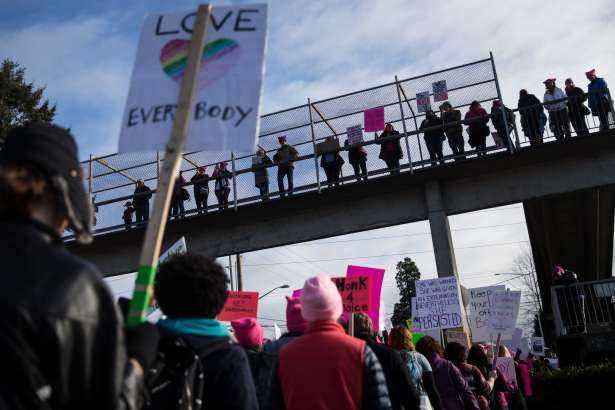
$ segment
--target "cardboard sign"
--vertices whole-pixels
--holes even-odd
[[[437,328],[442,329],[453,328],[462,326],[462,322],[459,291],[456,278],[452,276],[427,280],[422,280],[416,281],[416,310],[420,318],[420,326],[423,331]]]
[[[187,251],[187,247],[185,237],[182,236],[179,240],[174,243],[170,248],[160,255],[159,259],[159,263],[163,262],[171,256],[185,254]]]
[[[521,296],[521,291],[496,291],[490,296],[491,300],[491,313],[489,317],[489,324],[494,334],[501,333],[503,339],[511,338],[516,326],[517,317],[518,315]]]
[[[512,338],[510,339],[503,339],[502,342],[511,352],[514,355],[518,348],[520,348],[522,341],[522,329],[518,328],[514,328],[516,329],[513,331]]]
[[[497,369],[504,375],[505,375],[509,382],[517,385],[516,371],[515,370],[514,359],[511,357],[498,357],[496,364]]]
[[[198,76],[185,150],[228,151],[252,153],[256,144],[259,116],[259,105],[262,88],[267,17],[267,8],[266,4],[244,5],[234,6],[215,6],[213,10],[202,55],[202,66]],[[164,151],[170,135],[176,109],[176,103],[185,69],[192,30],[195,22],[195,11],[188,11],[148,15],[143,25],[120,131],[119,152],[131,152]]]
[[[219,314],[217,318],[222,321],[229,321],[247,317],[252,317],[256,319],[258,307],[258,292],[234,291],[229,291],[227,300],[222,310]]]
[[[446,80],[442,80],[432,83],[432,88],[433,92],[434,102],[444,101],[448,100],[448,96],[447,85]]]
[[[384,269],[359,266],[349,265],[347,267],[346,277],[348,278],[365,276],[370,278],[371,286],[370,308],[368,313],[373,323],[375,331],[380,331],[380,306],[382,285],[384,277],[385,271]]]
[[[419,113],[425,112],[431,110],[430,94],[429,91],[423,91],[425,92],[417,93],[416,96],[417,109]]]
[[[481,342],[486,342],[492,340],[491,329],[489,326],[489,319],[491,311],[491,302],[490,297],[497,291],[505,291],[505,285],[501,285],[499,286],[491,286],[469,289],[469,307],[468,312],[472,339],[474,343]]]
[[[451,330],[450,329],[445,331],[446,341],[448,343],[452,342],[456,342],[459,343],[468,348],[471,348],[468,344],[468,339],[463,331],[459,331]]]
[[[374,132],[379,131],[384,129],[385,123],[385,116],[384,107],[378,107],[370,109],[364,111],[364,126],[365,132]]]
[[[341,277],[331,278],[335,284],[341,296],[345,314],[352,313],[364,313],[369,314],[371,305],[371,278],[366,276],[359,277]]]
[[[542,337],[533,337],[530,339],[531,345],[531,350],[534,355],[539,356],[545,356],[545,349],[544,338]]]
[[[357,144],[363,142],[363,133],[361,125],[359,124],[360,125],[355,125],[347,128],[347,139],[349,144],[352,145]]]

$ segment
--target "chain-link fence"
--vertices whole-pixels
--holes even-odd
[[[319,101],[307,100],[306,104],[261,116],[258,144],[273,159],[279,146],[278,137],[285,136],[288,144],[294,146],[299,156],[295,162],[292,174],[294,182],[293,194],[324,189],[328,186],[324,170],[320,165],[321,155],[315,154],[317,144],[332,138],[341,146],[340,154],[345,162],[338,170],[339,184],[355,183],[359,181],[348,158],[349,150],[343,146],[347,139],[347,128],[359,125],[363,129],[364,111],[383,106],[385,121],[399,131],[400,135],[376,140],[380,133],[365,133],[363,142],[352,147],[364,147],[367,178],[376,178],[389,173],[414,171],[443,162],[470,158],[507,150],[512,154],[515,148],[561,138],[561,127],[553,128],[552,124],[558,124],[558,118],[548,111],[550,128],[546,126],[547,115],[542,115],[544,106],[540,103],[513,110],[497,105],[496,100],[501,100],[494,61],[490,58],[419,76],[395,81],[374,87]],[[83,163],[86,182],[97,212],[97,233],[133,227],[134,222],[126,226],[122,222],[125,202],[132,201],[136,181],[140,179],[155,191],[162,158],[156,153],[130,153],[94,158]],[[231,170],[229,207],[281,197],[277,175],[280,169],[275,163],[266,167],[254,166],[256,155],[229,158],[200,152],[191,152],[184,155],[181,167],[191,197],[184,204],[186,218],[196,213],[195,196],[189,182],[198,167],[207,167],[209,176],[217,162],[227,161]],[[425,100],[417,101],[418,94],[428,92],[430,108],[436,112],[440,110],[433,91],[436,82],[446,83],[445,100],[461,114],[461,121],[446,123],[447,134],[450,126],[463,124],[472,127],[466,116],[472,102],[478,102],[491,111],[473,118],[473,122],[484,119],[485,127],[484,145],[474,145],[473,150],[468,150],[468,143],[460,136],[464,152],[453,154],[452,143],[436,143],[435,152],[440,145],[444,159],[437,158],[425,132],[439,130],[444,139],[444,126],[421,128],[425,117]],[[592,116],[587,122],[585,109],[574,101],[563,103],[569,110],[567,119],[560,118],[561,122],[574,120],[575,135],[585,134],[585,128],[580,126],[579,110],[583,110],[582,122],[587,124],[587,132],[599,129]],[[387,148],[398,140],[402,159],[392,169],[382,158],[387,156]],[[263,197],[255,182],[255,171],[260,168],[268,174],[269,195]],[[607,129],[613,122],[613,110],[610,102],[601,106],[602,113],[598,117]],[[215,193],[215,179],[210,179],[207,212],[219,210]],[[547,132],[538,142],[537,127]]]

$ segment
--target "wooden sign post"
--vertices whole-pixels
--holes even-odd
[[[187,135],[196,82],[200,69],[202,57],[202,51],[205,44],[208,24],[212,10],[212,5],[199,5],[189,50],[185,73],[182,79],[175,118],[172,129],[170,139],[166,147],[163,165],[161,169],[152,213],[146,231],[138,268],[134,291],[130,306],[127,322],[128,326],[134,326],[143,322],[153,293],[153,286],[162,240],[164,235],[171,196],[175,176],[179,171],[183,150]]]

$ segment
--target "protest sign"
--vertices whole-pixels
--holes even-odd
[[[542,337],[533,337],[530,339],[531,345],[531,350],[534,355],[539,356],[543,356],[545,355],[545,351],[544,338]]]
[[[167,259],[172,256],[184,254],[187,252],[187,249],[185,237],[182,237],[178,240],[168,249],[160,255],[159,259],[159,263],[163,262]]]
[[[517,319],[521,295],[521,291],[496,291],[490,296],[491,302],[491,313],[489,316],[489,324],[493,332],[494,333],[501,334],[504,339],[511,338],[514,331]]]
[[[498,357],[497,360],[496,366],[499,371],[506,376],[507,380],[511,383],[517,384],[516,372],[515,370],[514,359],[511,357]]]
[[[512,338],[504,340],[501,342],[514,354],[521,345],[522,341],[522,329],[519,328],[515,328],[514,332],[513,330]]]
[[[222,310],[219,314],[217,318],[222,321],[229,321],[247,317],[252,317],[256,319],[258,307],[258,292],[234,291],[229,291],[227,300]]]
[[[384,129],[385,121],[385,116],[384,107],[376,107],[364,111],[364,126],[365,132],[374,132],[379,131]]]
[[[448,95],[447,86],[446,80],[442,80],[432,83],[432,88],[433,92],[434,102],[444,101],[448,99]]]
[[[302,290],[303,289],[294,289],[291,295],[292,298],[300,298]]]
[[[209,19],[209,32],[201,54],[202,65],[197,74],[194,98],[190,107],[189,128],[185,150],[228,151],[252,153],[256,144],[259,116],[259,105],[262,87],[267,16],[267,6],[263,4],[253,5],[223,6],[215,7]],[[151,151],[164,151],[169,138],[178,106],[177,101],[181,81],[187,70],[187,56],[196,13],[188,11],[149,15],[145,20],[141,33],[120,132],[119,152]]]
[[[278,340],[282,336],[282,332],[280,328],[277,324],[278,323],[274,322],[273,327],[274,327],[274,331],[273,340]]]
[[[349,265],[348,264],[346,276],[347,278],[364,276],[370,278],[371,283],[369,315],[374,325],[374,328],[377,332],[380,328],[380,307],[381,293],[385,270],[383,269],[359,266]]]
[[[361,125],[359,124],[360,125],[355,125],[347,128],[347,139],[350,145],[358,144],[359,143],[363,142],[363,134]]]
[[[469,322],[473,343],[491,341],[491,330],[489,326],[489,318],[491,310],[491,303],[490,296],[496,291],[505,291],[505,285],[501,285],[499,286],[489,286],[469,289],[470,296],[469,305]]]
[[[417,93],[416,96],[417,109],[419,113],[424,112],[431,110],[430,95],[429,91],[424,91],[426,92]]]
[[[450,329],[445,331],[446,342],[447,344],[453,342],[459,343],[468,348],[470,348],[466,334],[463,331],[451,330]]]
[[[371,278],[366,276],[359,277],[340,277],[332,278],[341,296],[344,310],[344,313],[364,313],[368,314],[370,310],[371,298]]]
[[[420,326],[423,331],[436,328],[443,329],[461,327],[462,323],[459,292],[456,278],[452,276],[427,280],[422,280],[416,281],[416,310],[420,319]]]

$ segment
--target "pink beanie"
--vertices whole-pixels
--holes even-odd
[[[302,315],[308,322],[312,322],[326,320],[337,320],[343,312],[343,307],[341,297],[335,285],[329,277],[325,275],[320,275],[306,280],[300,296],[302,307]]]
[[[307,327],[307,323],[304,319],[301,313],[302,307],[300,298],[293,298],[287,296],[286,299],[287,299],[286,316],[287,328],[289,332],[305,332]]]
[[[231,325],[234,331],[235,336],[239,344],[244,347],[258,347],[263,345],[263,330],[262,328],[256,319],[248,317],[231,321]]]

